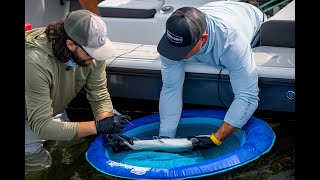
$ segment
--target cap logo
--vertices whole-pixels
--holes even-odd
[[[100,45],[104,45],[106,41],[107,37],[107,33],[104,33],[100,35],[99,34],[98,41]]]
[[[175,43],[179,43],[179,44],[183,43],[183,37],[178,36],[172,33],[168,30],[167,31],[167,37],[171,42]]]

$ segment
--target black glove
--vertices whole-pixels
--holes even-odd
[[[126,115],[121,115],[117,116],[107,117],[106,118],[96,121],[95,121],[97,133],[100,134],[107,134],[120,133],[125,126],[125,124],[131,120],[130,116]]]
[[[113,152],[118,152],[130,150],[132,149],[123,142],[126,141],[130,144],[133,145],[133,139],[126,136],[122,134],[117,133],[115,134],[109,134],[107,137],[108,142],[106,146],[111,148]]]
[[[203,136],[199,135],[201,136],[193,136],[186,138],[191,141],[195,148],[206,148],[215,147],[216,145],[210,138],[209,136]]]

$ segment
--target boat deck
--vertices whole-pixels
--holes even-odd
[[[115,97],[140,99],[151,100],[158,100],[162,84],[160,71],[161,65],[160,58],[155,45],[148,45],[138,44],[113,42],[117,49],[117,53],[111,58],[106,61],[107,67],[108,87],[111,95]],[[295,111],[295,102],[294,98],[295,84],[295,59],[294,52],[295,48],[260,46],[253,49],[254,56],[259,73],[260,101],[259,109],[264,110],[269,110],[291,112]],[[224,69],[219,76],[220,69],[208,65],[200,62],[191,62],[185,61],[186,80],[184,86],[184,102],[194,104],[221,106],[230,105],[233,99],[233,94],[228,74],[228,70]]]

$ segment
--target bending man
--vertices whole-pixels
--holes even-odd
[[[52,162],[49,152],[43,148],[43,140],[70,140],[96,134],[106,134],[119,133],[124,128],[124,124],[131,118],[125,115],[114,116],[112,102],[107,88],[106,69],[105,60],[114,55],[115,51],[110,41],[107,37],[107,29],[103,20],[95,14],[87,10],[78,10],[72,12],[63,20],[59,20],[44,27],[30,30],[25,33],[25,101],[26,105],[25,136],[25,166],[31,166],[50,167]],[[86,97],[91,105],[95,120],[84,122],[61,122],[68,120],[64,110],[71,101],[79,93],[82,88],[86,91]]]
[[[161,39],[157,48],[161,58],[161,71],[163,84],[160,96],[159,109],[161,122],[160,127],[159,136],[169,137],[171,138],[175,137],[176,131],[180,118],[183,105],[182,93],[185,76],[184,62],[195,61],[202,62],[220,69],[228,68],[231,85],[234,95],[234,99],[227,112],[223,123],[217,131],[212,133],[209,137],[193,137],[192,141],[200,146],[213,146],[220,145],[226,138],[245,125],[256,109],[259,101],[258,74],[252,52],[252,47],[256,44],[259,37],[259,30],[261,25],[264,20],[264,15],[261,10],[250,4],[241,2],[220,1],[209,3],[200,8],[187,7],[183,7],[175,11],[166,22],[166,32]]]

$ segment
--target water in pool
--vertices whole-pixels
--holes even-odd
[[[243,130],[239,130],[234,134],[229,137],[222,145],[214,148],[194,150],[176,153],[161,152],[147,151],[126,151],[118,153],[114,153],[110,150],[106,152],[113,161],[119,162],[123,164],[132,165],[143,167],[164,168],[170,168],[183,166],[195,164],[201,162],[219,157],[223,155],[231,152],[240,147],[241,141],[245,135]],[[181,118],[179,127],[177,130],[177,137],[183,138],[194,135],[209,134],[214,131],[217,130],[222,121],[217,119],[211,118],[192,118],[198,122],[202,122],[202,124],[198,124],[190,123],[191,118]],[[143,140],[149,140],[153,138],[153,136],[157,136],[159,127],[159,123],[155,121],[155,123],[144,125],[127,132],[124,134]],[[146,128],[149,131],[145,131]],[[141,133],[141,128],[143,130]]]

